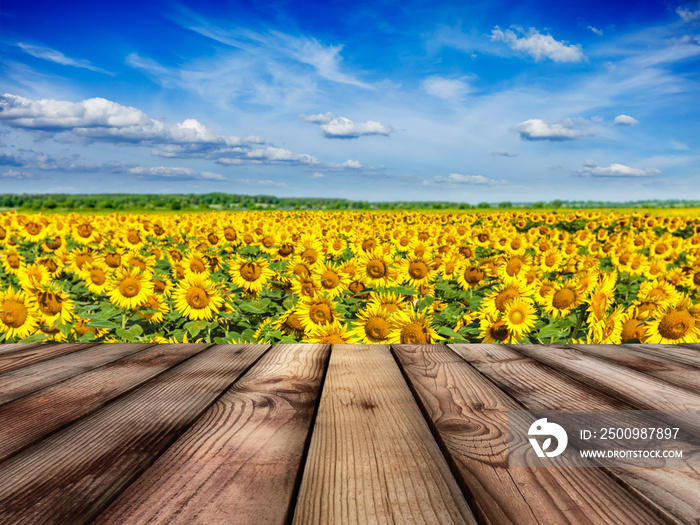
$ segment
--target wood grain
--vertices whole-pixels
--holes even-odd
[[[700,434],[700,423],[696,418],[687,416],[683,411],[700,410],[700,394],[625,367],[584,353],[574,348],[560,345],[510,345],[512,349],[550,366],[600,391],[624,401],[638,409],[667,411],[668,421],[676,423],[684,429]]]
[[[648,375],[652,376],[696,392],[700,392],[700,367],[648,354],[633,348],[614,345],[567,345],[582,352]]]
[[[700,350],[691,347],[693,345],[684,345],[682,346],[670,345],[633,344],[635,345],[622,345],[645,353],[688,364],[695,366],[700,367]]]
[[[147,381],[207,348],[206,344],[164,344],[149,348],[137,354],[128,356],[103,366],[0,406],[0,459],[3,460],[51,433],[97,410],[113,399],[130,391]]]
[[[90,347],[96,345],[96,343],[59,343],[61,344],[38,345],[24,345],[26,348],[13,351],[6,354],[0,355],[0,375],[8,372],[43,361],[51,359]],[[7,345],[0,345],[1,348]]]
[[[0,524],[88,524],[187,429],[268,347],[260,345],[216,345],[204,351],[87,417],[0,464]]]
[[[0,356],[2,356],[14,353],[20,350],[27,350],[39,346],[43,346],[40,344],[10,343],[2,343],[0,346]]]
[[[590,388],[584,383],[580,383],[539,362],[501,345],[472,344],[468,345],[449,345],[451,349],[480,371],[498,387],[512,396],[530,410],[634,410],[631,405]],[[700,508],[700,470],[689,468],[605,468],[607,472],[630,490],[642,501],[648,505],[656,507],[658,514],[666,518],[669,523],[674,521],[697,525],[696,519]]]
[[[303,464],[305,446],[309,437],[330,349],[329,345],[277,345],[270,350],[134,483],[95,521],[92,525],[125,524],[255,524],[282,525],[288,522],[295,485]]]
[[[0,405],[64,380],[104,365],[108,363],[148,348],[152,344],[124,343],[117,344],[104,344],[77,351],[60,357],[15,370],[0,376]]]
[[[419,524],[476,523],[398,368],[387,347],[379,345],[334,345],[299,493],[293,523],[299,525],[415,523]]]
[[[407,376],[417,397],[437,432],[447,455],[472,506],[484,522],[496,524],[643,523],[659,523],[659,518],[599,469],[587,468],[507,468],[508,441],[507,418],[508,410],[523,410],[522,406],[504,393],[456,354],[442,345],[392,345],[393,349]]]

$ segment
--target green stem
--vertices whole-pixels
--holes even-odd
[[[122,309],[122,329],[125,329],[126,325],[126,309]]]
[[[583,315],[580,311],[577,314],[577,321],[574,329],[570,336],[571,339],[575,339],[581,327],[583,320]]]

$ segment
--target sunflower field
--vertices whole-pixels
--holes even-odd
[[[23,214],[12,211],[0,213],[0,342],[74,341],[263,343],[288,342],[341,343],[382,343],[480,342],[491,343],[679,343],[700,341],[700,219],[695,216],[654,216],[640,212],[508,212],[464,213],[276,211],[159,215],[150,214],[68,215]]]

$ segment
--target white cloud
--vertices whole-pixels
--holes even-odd
[[[310,115],[300,115],[301,120],[311,123],[320,124],[327,124],[333,120],[333,114],[330,112],[324,114]]]
[[[223,175],[206,171],[202,172],[196,171],[189,168],[179,167],[146,167],[138,166],[127,169],[127,173],[138,175],[143,178],[154,179],[201,180],[222,181],[227,180]]]
[[[272,180],[266,179],[238,179],[237,183],[238,182],[242,184],[249,185],[271,186],[284,187],[287,185],[283,182],[277,182]]]
[[[504,149],[500,149],[493,152],[492,151],[492,155],[498,156],[511,157],[516,157],[520,154],[517,152],[515,152]]]
[[[30,179],[37,178],[33,173],[16,170],[8,170],[0,174],[0,177],[4,178],[23,179]]]
[[[595,34],[599,36],[603,36],[603,31],[590,25],[586,27]]]
[[[634,125],[639,123],[640,122],[636,119],[632,117],[627,115],[622,114],[617,116],[616,116],[614,120],[614,124],[619,125],[629,126]]]
[[[359,169],[363,167],[361,163],[358,161],[349,159],[344,162],[340,164],[340,167],[347,168],[355,169]]]
[[[288,162],[304,164],[317,164],[318,160],[310,155],[304,154],[297,154],[283,148],[271,147],[253,149],[245,154],[246,158],[258,160],[265,162],[275,161],[284,162]]]
[[[551,35],[542,35],[534,28],[530,28],[527,35],[520,37],[513,31],[509,29],[504,31],[497,26],[492,30],[491,37],[492,41],[501,41],[505,43],[512,49],[518,51],[523,51],[529,54],[538,61],[544,58],[548,58],[556,62],[579,62],[586,59],[581,50],[581,44],[572,45],[568,45],[564,42],[556,41]]]
[[[676,12],[681,18],[684,22],[689,23],[696,22],[700,21],[700,6],[697,10],[693,11],[683,8],[679,6],[676,10]]]
[[[491,179],[480,175],[467,175],[452,173],[446,177],[442,176],[436,176],[422,181],[422,185],[426,186],[433,185],[448,185],[452,186],[463,185],[468,185],[491,186],[507,184],[507,181]]]
[[[318,172],[314,172],[308,177],[311,179],[318,179],[325,178],[325,175],[322,173]]]
[[[454,79],[437,76],[432,76],[423,80],[422,85],[423,89],[429,94],[436,97],[447,101],[456,103],[461,102],[470,91],[468,83],[460,79]]]
[[[366,135],[389,135],[390,131],[381,123],[376,121],[354,122],[344,117],[339,117],[333,119],[327,123],[320,126],[326,138],[357,138]]]
[[[9,166],[22,166],[23,162],[16,155],[2,151],[0,151],[0,165]]]
[[[0,122],[16,128],[53,133],[71,133],[82,138],[118,143],[128,143],[157,146],[151,154],[166,158],[199,158],[221,160],[221,164],[236,164],[236,158],[254,162],[279,162],[305,164],[314,164],[319,161],[310,155],[294,153],[286,149],[271,147],[252,149],[257,145],[266,142],[261,137],[253,136],[240,137],[219,135],[194,118],[173,125],[153,119],[137,108],[124,106],[102,98],[96,98],[75,102],[61,101],[49,99],[33,100],[10,94],[0,95]]]
[[[656,177],[662,174],[660,170],[656,169],[650,169],[644,170],[615,163],[605,167],[597,166],[593,161],[586,161],[583,168],[576,172],[578,175],[605,178],[625,178],[648,177]]]
[[[49,48],[22,43],[21,42],[16,44],[21,50],[32,56],[59,64],[82,68],[114,76],[113,73],[91,65],[88,61],[84,60],[74,59],[66,56],[61,52]]]
[[[555,141],[560,141],[576,139],[582,136],[584,133],[573,128],[573,123],[569,118],[560,123],[549,124],[539,119],[529,119],[511,128],[520,134],[522,139],[530,141],[546,140]]]

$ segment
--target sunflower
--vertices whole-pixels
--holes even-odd
[[[336,258],[342,257],[347,247],[347,241],[340,236],[336,235],[331,238],[325,245],[325,251],[327,255]]]
[[[168,304],[160,297],[156,294],[147,295],[147,299],[143,306],[141,311],[138,312],[139,317],[152,323],[159,323],[163,322],[163,316],[170,311]],[[152,312],[144,312],[143,309],[156,310]]]
[[[431,325],[431,321],[428,311],[416,312],[412,305],[407,311],[399,310],[392,315],[390,320],[391,330],[387,341],[391,344],[429,344],[441,339]]]
[[[191,274],[197,274],[207,278],[210,274],[207,261],[202,253],[192,252],[183,259],[180,264],[184,268],[186,273]]]
[[[379,247],[369,252],[364,252],[358,257],[357,266],[358,271],[356,280],[365,282],[372,287],[387,287],[392,279],[391,264],[388,258]]]
[[[95,262],[95,253],[93,250],[86,248],[81,248],[71,252],[68,256],[68,271],[78,275],[80,274],[85,264]]]
[[[361,340],[362,343],[371,344],[386,344],[391,330],[390,319],[392,315],[385,310],[380,305],[370,303],[366,308],[357,314],[358,321],[357,326],[353,329],[351,333]]]
[[[638,309],[635,307],[630,307],[625,311],[621,317],[622,328],[620,336],[621,342],[623,342],[634,340],[640,341],[644,338],[646,330],[645,324],[645,320],[638,318]]]
[[[618,344],[622,341],[621,337],[624,325],[623,320],[624,311],[623,307],[619,307],[608,314],[605,318],[590,325],[589,331],[587,337],[586,344]]]
[[[502,319],[505,323],[513,339],[519,340],[527,333],[531,331],[537,321],[537,317],[535,307],[527,300],[521,297],[508,300],[505,305],[505,311]]]
[[[417,256],[410,256],[403,259],[399,265],[399,280],[412,286],[417,289],[425,285],[431,284],[437,276],[437,271],[431,267],[430,260]]]
[[[637,299],[642,301],[646,300],[655,302],[658,306],[665,306],[672,303],[676,303],[680,299],[681,293],[673,287],[674,286],[667,282],[659,280],[655,280],[642,283],[637,295]]]
[[[269,280],[275,276],[274,271],[268,268],[268,263],[262,259],[248,260],[242,259],[232,261],[229,273],[233,284],[243,289],[248,293],[257,293],[261,291]]]
[[[479,266],[467,261],[460,264],[456,272],[457,276],[457,281],[462,289],[467,290],[475,288],[481,284],[486,279],[487,275],[485,270]]]
[[[5,333],[5,340],[12,339],[21,339],[26,337],[35,331],[38,325],[36,306],[33,300],[22,291],[15,291],[12,287],[0,292],[0,330]]]
[[[90,243],[94,242],[98,239],[99,235],[98,231],[88,220],[79,224],[74,225],[71,232],[74,240],[81,244],[86,245]]]
[[[696,342],[700,339],[700,305],[694,305],[688,296],[682,294],[680,299],[674,304],[659,308],[654,315],[654,320],[648,322],[644,342],[655,344],[674,344]]]
[[[301,318],[296,308],[292,308],[281,315],[275,323],[273,327],[285,334],[290,335],[298,339],[304,335],[305,329],[301,322]]]
[[[502,262],[498,269],[499,277],[504,278],[510,277],[515,278],[522,276],[530,270],[531,264],[528,256],[522,255],[517,255],[513,254]]]
[[[603,321],[609,308],[614,302],[614,294],[617,278],[617,273],[613,272],[603,276],[593,290],[589,300],[590,304],[589,308],[590,312],[588,318],[590,324]]]
[[[136,268],[122,268],[116,272],[109,284],[107,294],[112,303],[121,308],[128,308],[135,309],[146,303],[148,295],[152,293],[153,286],[150,280],[150,273],[142,273]]]
[[[373,291],[369,294],[367,307],[376,305],[386,312],[390,315],[405,308],[407,304],[405,296],[395,292],[379,292]]]
[[[304,298],[301,303],[297,306],[297,310],[301,324],[304,328],[306,332],[317,325],[321,325],[334,322],[337,318],[334,312],[335,304],[327,297],[318,295],[312,298]]]
[[[504,319],[499,315],[491,313],[487,314],[481,319],[480,324],[481,332],[479,336],[482,338],[482,343],[505,343],[511,340],[511,333]]]
[[[9,248],[4,253],[0,253],[0,257],[2,262],[3,267],[7,273],[13,275],[17,275],[19,271],[24,264],[24,259],[20,253],[14,248]]]
[[[165,298],[169,297],[173,289],[173,284],[169,277],[165,275],[155,275],[150,279],[153,285],[154,293],[158,294]]]
[[[21,267],[17,273],[17,276],[21,287],[27,291],[32,291],[40,286],[49,282],[51,278],[49,271],[44,265],[34,262]]]
[[[67,293],[62,291],[56,284],[45,285],[36,290],[34,296],[41,324],[51,327],[54,326],[57,321],[61,323],[67,323],[71,321],[73,314],[73,302]]]
[[[568,280],[563,282],[559,282],[555,284],[553,289],[549,291],[545,305],[545,311],[554,317],[564,317],[568,316],[572,309],[579,305],[583,300],[581,293],[577,290],[576,281]]]
[[[495,289],[485,296],[481,303],[481,307],[484,312],[493,314],[505,312],[507,301],[517,298],[530,298],[533,294],[533,288],[520,279],[506,278],[502,282],[497,285]]]
[[[203,319],[209,320],[219,309],[223,302],[222,298],[215,289],[213,283],[200,274],[190,273],[185,276],[179,283],[173,294],[173,298],[175,302],[175,309],[190,320]]]
[[[331,298],[335,298],[341,295],[347,289],[351,282],[350,277],[340,270],[338,266],[331,263],[325,263],[316,269],[315,278],[318,288]]]

